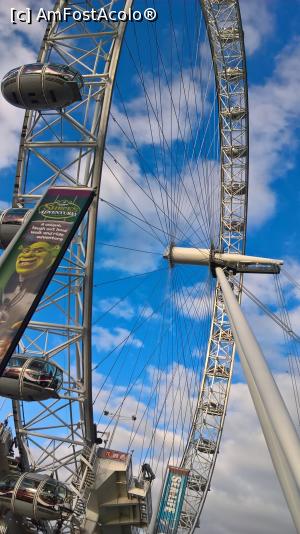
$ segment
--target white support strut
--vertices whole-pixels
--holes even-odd
[[[239,305],[222,268],[216,266],[216,274],[222,290],[224,301],[241,362],[248,385],[266,440],[277,474],[298,533],[300,533],[300,441],[297,433],[278,388],[270,371],[260,347]]]

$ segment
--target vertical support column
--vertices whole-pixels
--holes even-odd
[[[91,336],[92,314],[93,278],[93,269],[95,253],[95,248],[99,195],[102,173],[102,168],[106,135],[107,130],[113,90],[117,67],[126,27],[126,23],[122,21],[119,25],[109,65],[108,74],[109,83],[106,87],[103,98],[97,142],[97,146],[91,181],[91,185],[96,191],[96,197],[92,203],[89,211],[88,232],[88,240],[86,250],[86,274],[83,298],[85,302],[83,321],[84,334],[83,341],[83,372],[85,384],[85,430],[86,438],[90,445],[95,443],[96,436],[94,435],[93,414],[92,383],[91,377],[92,341]],[[127,15],[132,6],[133,0],[126,0],[124,11]]]
[[[297,530],[300,534],[300,441],[295,428],[273,377],[268,367],[260,347],[241,309],[222,269],[217,266],[216,274],[224,296],[224,301],[246,379],[262,428],[272,460],[284,494]]]

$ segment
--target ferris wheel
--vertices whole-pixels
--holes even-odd
[[[3,93],[13,104],[26,109],[18,156],[12,208],[1,214],[1,241],[10,238],[19,224],[27,224],[34,209],[49,187],[95,190],[94,200],[60,263],[0,381],[0,393],[13,400],[14,433],[4,424],[1,439],[6,453],[0,489],[3,532],[103,532],[131,532],[133,528],[149,528],[157,532],[194,532],[207,496],[220,447],[233,368],[235,345],[220,283],[216,278],[216,268],[230,264],[227,279],[238,301],[241,295],[243,270],[233,266],[231,257],[240,258],[245,253],[248,183],[248,107],[246,61],[238,0],[207,0],[189,2],[97,1],[76,2],[57,0],[35,63],[11,70],[3,81]],[[274,273],[279,267],[269,262],[267,269]],[[23,256],[23,265],[34,260]],[[18,458],[11,453],[16,445]]]

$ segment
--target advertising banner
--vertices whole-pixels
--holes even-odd
[[[176,532],[178,527],[186,487],[188,478],[189,471],[188,470],[168,465],[167,472],[162,497],[159,509],[155,531],[157,533],[171,534]]]
[[[0,264],[0,377],[3,372],[41,298],[57,268],[65,252],[81,222],[94,196],[94,192],[91,188],[71,187],[50,187],[32,213],[32,215],[21,228],[15,242],[10,245]]]
[[[127,464],[130,459],[130,455],[127,453],[110,449],[100,448],[98,451],[98,456],[101,458],[106,459],[123,462]]]

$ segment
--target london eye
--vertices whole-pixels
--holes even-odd
[[[219,0],[148,2],[87,0],[77,2],[57,0],[34,63],[17,65],[2,79],[2,95],[14,106],[25,109],[11,206],[1,212],[0,235],[3,263],[17,241],[19,229],[29,224],[48,191],[73,190],[76,200],[84,189],[94,193],[91,205],[46,286],[0,379],[0,394],[4,397],[3,414],[12,400],[12,411],[1,427],[1,463],[0,488],[1,532],[129,533],[138,528],[156,532],[190,533],[199,527],[199,519],[208,494],[221,445],[237,343],[239,354],[245,354],[245,370],[261,421],[267,420],[265,433],[273,461],[280,463],[277,473],[285,493],[293,496],[299,481],[292,468],[298,445],[283,411],[292,452],[288,461],[275,422],[270,422],[260,382],[256,380],[232,310],[241,299],[244,273],[279,274],[282,261],[245,255],[249,164],[249,120],[247,74],[243,30],[238,0]],[[26,274],[52,254],[48,238],[20,249],[16,262],[17,277],[1,283],[1,349],[6,350],[4,331],[14,328],[26,295]],[[288,501],[295,524],[299,526],[299,496]],[[9,326],[7,316],[13,308],[14,326]],[[125,14],[118,20],[113,14],[118,12]],[[147,15],[157,13],[155,20]]]

